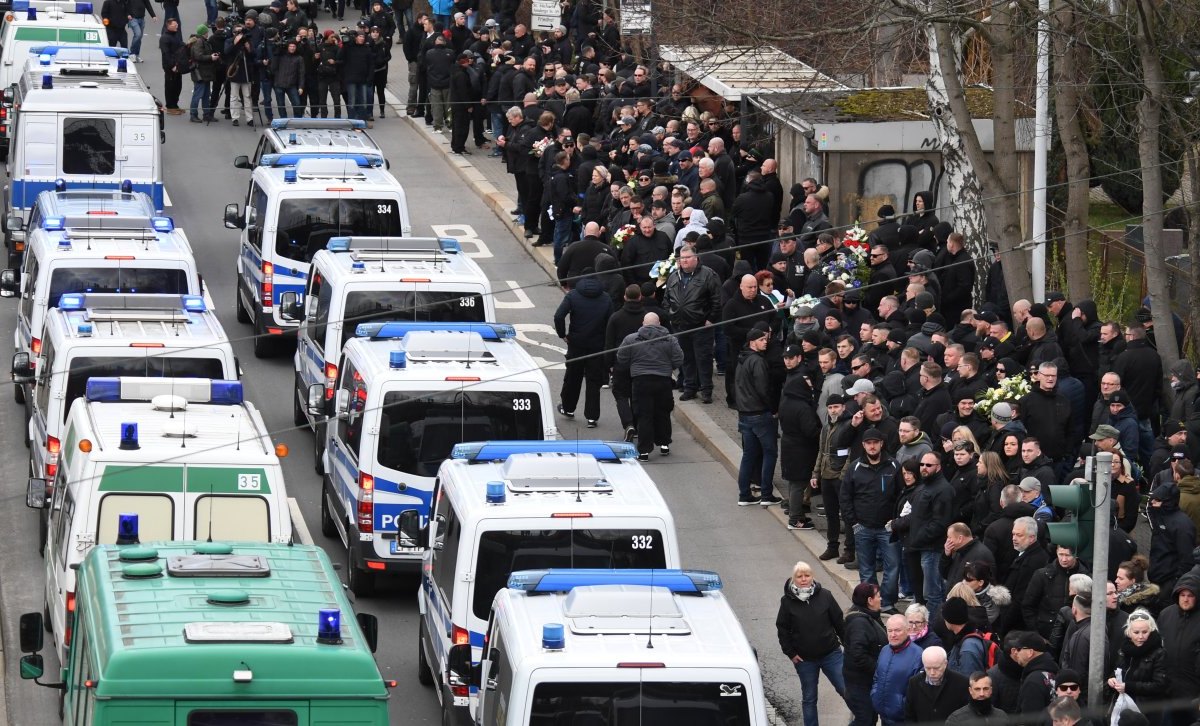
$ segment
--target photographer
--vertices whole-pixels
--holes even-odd
[[[341,48],[340,37],[331,30],[326,30],[324,38],[324,42],[314,54],[316,69],[317,89],[315,99],[317,107],[314,117],[318,114],[322,118],[329,118],[328,96],[333,96],[334,118],[342,118],[342,85]]]
[[[256,46],[255,63],[258,70],[260,93],[266,123],[270,123],[274,118],[272,107],[273,81],[272,74],[278,30],[274,27],[269,27],[265,29],[262,42]]]
[[[255,50],[244,25],[236,25],[226,43],[223,54],[228,63],[226,75],[229,84],[228,97],[231,102],[233,125],[237,127],[244,114],[247,127],[254,128],[253,107],[253,99],[251,93],[251,71],[253,67]]]
[[[368,42],[375,48],[372,80],[373,84],[372,93],[368,96],[368,122],[374,121],[373,108],[374,98],[377,97],[380,117],[384,117],[386,102],[385,95],[389,65],[392,55],[391,40],[379,26],[373,26],[370,31]]]
[[[274,58],[273,71],[273,88],[280,118],[288,116],[287,101],[291,103],[293,117],[303,117],[303,103],[301,97],[304,74],[304,60],[298,53],[298,43],[295,39],[279,44],[284,50]]]
[[[360,29],[349,43],[344,40],[341,53],[342,81],[346,90],[347,104],[347,117],[366,121],[370,110],[369,92],[370,92],[374,67],[374,46],[368,43],[366,32]]]

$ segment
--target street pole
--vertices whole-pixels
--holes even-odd
[[[1036,93],[1033,186],[1032,233],[1033,246],[1031,256],[1032,293],[1034,302],[1042,302],[1045,296],[1046,254],[1047,173],[1050,129],[1049,116],[1049,93],[1050,41],[1049,26],[1050,0],[1039,0],[1039,19],[1037,28]]]
[[[1111,495],[1112,453],[1099,451],[1096,455],[1095,480],[1091,500],[1094,511],[1092,582],[1092,600],[1088,670],[1088,697],[1098,703],[1098,696],[1103,692],[1104,664],[1107,645],[1105,641],[1107,620],[1106,592],[1109,552],[1109,538],[1111,527]]]

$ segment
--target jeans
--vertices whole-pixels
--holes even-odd
[[[213,110],[210,106],[210,97],[211,83],[206,81],[198,81],[194,83],[193,92],[190,103],[190,116],[193,118],[200,118],[202,114],[204,118],[211,119]]]
[[[877,584],[876,573],[877,556],[882,558],[883,571],[882,608],[886,610],[896,606],[899,569],[899,544],[891,541],[891,533],[883,528],[871,528],[861,525],[855,525],[853,534],[855,542],[860,582]]]
[[[753,477],[757,472],[762,496],[767,499],[773,496],[773,477],[776,466],[777,452],[777,421],[772,413],[767,412],[751,415],[739,413],[738,428],[741,435],[743,452],[738,475],[739,497],[747,498],[751,497],[750,485]]]
[[[1138,420],[1138,431],[1139,437],[1137,457],[1139,462],[1144,469],[1148,468],[1150,458],[1154,448],[1155,435],[1153,429],[1151,420],[1148,418]]]
[[[206,24],[211,27],[215,25],[218,17],[218,5],[216,0],[204,0],[206,12]]]
[[[370,109],[369,102],[369,93],[372,85],[368,82],[366,83],[346,83],[345,86],[347,94],[347,117],[366,121]]]
[[[696,328],[680,330],[679,339],[684,355],[682,370],[682,383],[684,392],[694,392],[698,391],[707,396],[711,396],[713,391],[713,355],[717,326],[701,326]]]
[[[571,243],[572,239],[573,223],[573,216],[569,208],[559,216],[554,219],[553,232],[553,254],[555,266],[558,264],[567,245]]]
[[[394,8],[395,21],[398,35],[402,37],[409,27],[415,22],[413,9],[411,7],[403,9]]]
[[[297,118],[302,117],[304,108],[301,101],[300,93],[298,88],[287,88],[275,87],[274,91],[278,115],[281,119],[289,116],[287,102],[291,103],[292,111],[291,115]]]
[[[939,612],[944,599],[944,583],[939,571],[939,562],[943,552],[936,550],[921,550],[920,555],[921,568],[924,580],[923,587],[925,598],[925,604],[929,611],[931,620]]]
[[[802,709],[804,726],[819,726],[817,703],[820,674],[823,672],[839,695],[845,698],[845,687],[842,673],[844,657],[841,649],[837,649],[823,657],[815,660],[803,660],[793,665],[800,679],[802,694]]]
[[[274,119],[274,115],[271,101],[272,95],[272,84],[270,79],[260,79],[260,97],[262,104],[263,111],[267,124]]]
[[[141,51],[142,40],[144,32],[144,19],[133,18],[127,21],[127,29],[130,34],[130,53],[133,55],[139,55]]]
[[[342,107],[341,103],[342,89],[340,79],[336,78],[323,78],[318,81],[317,97],[319,102],[318,111],[322,118],[329,117],[328,99],[332,96],[333,118],[342,118]]]

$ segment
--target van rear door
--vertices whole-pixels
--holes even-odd
[[[135,184],[156,182],[160,178],[155,160],[158,143],[157,120],[149,116],[124,116],[121,120],[121,141],[117,156],[120,170],[119,175],[122,179],[131,179]]]

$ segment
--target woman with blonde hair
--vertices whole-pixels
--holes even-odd
[[[845,639],[845,625],[842,612],[833,595],[815,580],[812,566],[802,561],[795,564],[791,576],[785,584],[776,620],[777,636],[782,651],[792,662],[801,682],[803,719],[806,725],[818,725],[818,695],[819,677],[823,672],[838,694],[844,698],[845,692],[842,643]]]
[[[1115,666],[1120,672],[1120,680],[1115,673],[1106,682],[1110,695],[1123,694],[1130,696],[1154,726],[1161,723],[1161,709],[1154,707],[1153,702],[1169,700],[1170,696],[1171,681],[1167,668],[1166,652],[1154,617],[1147,610],[1139,608],[1130,614],[1124,629],[1125,638],[1120,646]]]
[[[984,451],[979,457],[977,464],[978,484],[978,492],[974,505],[970,525],[975,537],[981,537],[986,527],[998,518],[1001,512],[1000,493],[1011,481],[1000,456],[994,451]]]

